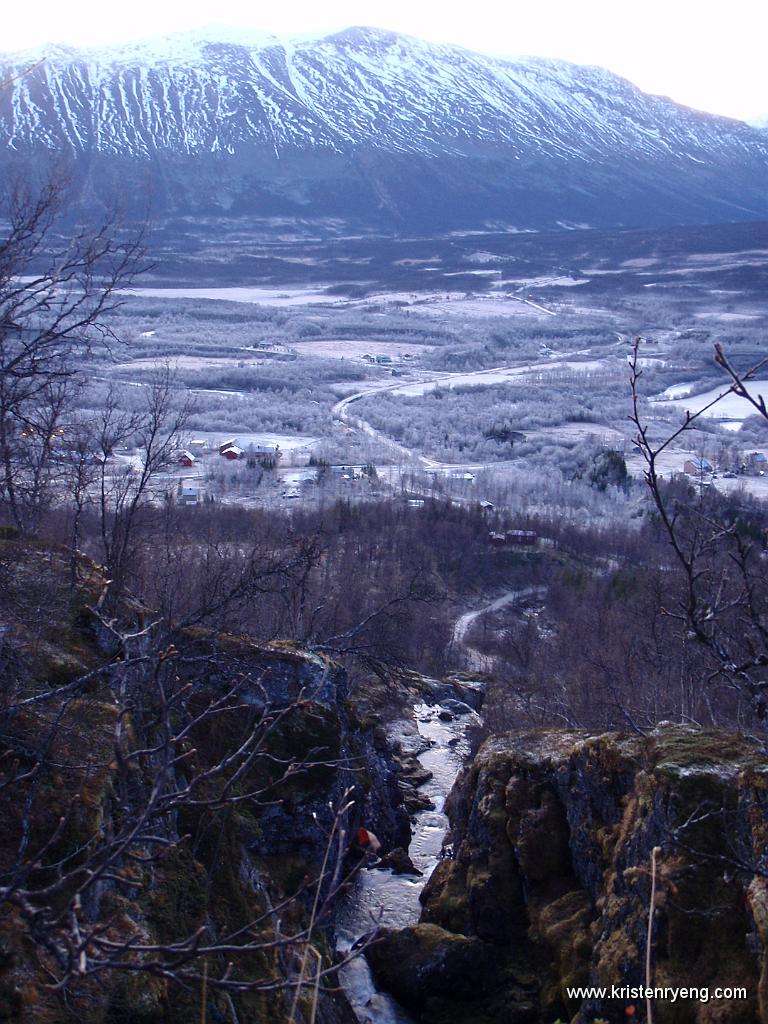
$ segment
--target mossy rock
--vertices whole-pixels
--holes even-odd
[[[183,847],[177,847],[164,856],[156,871],[151,887],[144,894],[146,917],[162,942],[176,941],[189,935],[204,923],[208,908],[208,878],[203,866]]]
[[[701,729],[668,726],[658,728],[647,740],[648,753],[658,770],[675,769],[681,770],[711,767],[717,768],[726,776],[730,777],[746,767],[764,765],[764,756],[758,743],[735,733],[713,729]]]
[[[20,992],[15,986],[11,985],[0,984],[0,1021],[5,1022],[20,1021],[23,1004],[22,996]]]
[[[474,1000],[485,989],[491,986],[496,971],[497,955],[493,947],[479,939],[455,934],[431,924],[422,924],[398,931],[384,929],[365,953],[379,983],[407,1007],[422,1007],[431,996],[445,999]]]
[[[455,861],[445,860],[439,862],[422,891],[420,898],[424,906],[422,921],[439,925],[451,932],[467,934],[472,933],[472,918],[464,873]]]
[[[568,843],[569,831],[564,809],[557,795],[550,786],[531,784],[527,779],[516,776],[509,783],[506,789],[506,832],[517,856],[520,872],[531,881],[538,881],[571,872]]]
[[[566,1007],[572,1015],[579,1008],[569,999],[568,989],[588,984],[589,968],[593,945],[590,927],[593,919],[593,910],[585,893],[580,890],[571,890],[556,898],[543,901],[540,906],[530,905],[529,912],[532,920],[531,935],[547,954],[546,958],[555,968],[550,985],[549,1001]]]
[[[325,764],[318,763],[297,774],[294,779],[280,785],[279,796],[284,799],[292,794],[304,799],[309,792],[320,790],[325,792],[336,776],[337,770],[333,763],[342,757],[343,730],[341,721],[336,713],[318,705],[309,705],[303,713],[296,712],[288,716],[273,732],[267,745],[269,750],[282,759],[294,759],[297,763],[308,757],[310,761],[329,762]],[[282,772],[282,768],[278,766],[275,776]]]
[[[144,974],[128,974],[120,983],[112,995],[105,1017],[104,1024],[164,1024],[168,1019],[167,1001],[168,997],[168,985],[165,980]]]

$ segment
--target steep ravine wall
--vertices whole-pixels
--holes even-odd
[[[417,733],[412,707],[422,698],[478,697],[472,689],[403,672],[357,673],[353,684],[345,670],[329,658],[289,642],[262,644],[252,639],[198,629],[152,641],[173,653],[176,677],[203,707],[241,681],[237,700],[247,706],[294,707],[267,744],[266,754],[283,760],[308,756],[324,763],[300,773],[263,801],[246,799],[230,807],[189,806],[158,824],[168,848],[158,859],[116,866],[125,882],[103,881],[90,893],[85,913],[89,921],[104,922],[114,940],[138,935],[143,944],[174,942],[203,928],[209,938],[231,934],[265,913],[264,929],[280,927],[282,936],[297,932],[308,922],[313,892],[337,805],[351,803],[342,821],[346,850],[360,825],[374,830],[384,853],[407,849],[410,838],[409,815],[423,799],[416,790],[424,775],[409,742]],[[210,1024],[287,1024],[293,989],[249,993],[208,991],[203,1015],[200,985],[180,988],[164,978],[140,972],[108,971],[58,992],[22,917],[7,902],[0,907],[0,1021],[27,1024],[183,1024],[203,1019]],[[51,761],[76,765],[85,749],[98,754],[99,770],[81,778],[77,769],[41,768],[41,796],[32,806],[33,840],[51,833],[70,805],[76,808],[66,833],[67,850],[97,844],[115,830],[120,816],[133,812],[118,800],[112,737],[116,715],[115,691],[107,679],[67,698],[67,715],[52,734]],[[17,685],[33,692],[51,685],[50,664],[57,665],[56,686],[63,686],[105,658],[120,660],[112,633],[85,611],[46,651]],[[34,713],[6,717],[0,736],[0,774],[25,748],[35,749],[60,710],[56,700]],[[219,760],[237,735],[223,719],[213,717],[192,735],[173,785],[183,788],[189,774]],[[356,1024],[357,1018],[333,980],[314,1008],[307,993],[299,1001],[293,1024]],[[124,722],[138,748],[152,746],[151,682],[129,672],[124,678],[134,690]],[[0,871],[8,871],[16,858],[21,832],[20,801],[12,786],[0,787]],[[295,980],[301,951],[279,949],[255,955],[235,968],[255,977]],[[333,963],[333,921],[328,918],[311,936],[327,967]],[[139,806],[152,779],[150,760],[145,758],[142,772],[134,773],[131,799]],[[304,886],[304,895],[271,912]],[[255,773],[272,771],[268,756]],[[343,870],[352,867],[352,850]]]
[[[409,845],[409,825],[401,781],[403,766],[393,757],[381,729],[365,714],[365,701],[378,702],[374,690],[387,688],[394,707],[398,682],[379,678],[358,681],[360,701],[353,700],[346,671],[331,660],[288,643],[259,644],[250,638],[197,631],[164,640],[175,645],[177,679],[189,683],[203,705],[241,680],[246,681],[237,698],[244,704],[296,707],[270,740],[266,752],[280,759],[301,758],[316,750],[315,759],[329,762],[301,773],[264,801],[247,801],[223,808],[191,805],[158,825],[168,846],[165,854],[153,861],[117,866],[131,881],[119,885],[107,880],[91,893],[85,912],[90,920],[104,922],[115,939],[138,933],[144,943],[173,942],[205,927],[208,938],[232,934],[310,883],[307,892],[280,911],[282,934],[293,934],[307,923],[312,900],[312,880],[317,876],[336,808],[345,797],[353,802],[342,823],[348,838],[362,823],[375,829],[387,850]],[[159,976],[110,970],[59,995],[22,918],[4,903],[0,915],[0,1021],[29,1024],[184,1024],[202,1019],[200,986],[180,988]],[[52,744],[51,761],[77,762],[79,750],[103,750],[102,769],[85,780],[74,771],[49,770],[40,775],[44,796],[34,805],[33,838],[51,833],[71,802],[77,808],[65,837],[69,846],[97,843],[114,829],[118,815],[132,812],[116,799],[114,754],[110,745],[116,714],[111,686],[105,682],[68,701],[67,715]],[[292,989],[264,993],[208,992],[205,1020],[217,1024],[281,1024],[288,1020]],[[188,760],[178,768],[177,785],[183,788],[186,774],[221,758],[233,739],[224,720],[214,717],[191,738]],[[57,707],[8,719],[0,739],[1,768],[23,743],[33,748],[49,728]],[[62,685],[111,652],[107,638],[90,620],[78,623],[76,650],[55,682]],[[322,993],[314,1018],[310,998],[301,998],[294,1024],[353,1024],[356,1020],[342,992]],[[12,789],[1,789],[0,869],[12,866],[20,838],[20,807]],[[294,979],[298,961],[278,951],[251,956],[243,968],[256,977]],[[128,676],[129,684],[138,686],[125,723],[138,746],[152,746],[146,728],[140,679]],[[328,967],[332,962],[332,938],[328,919],[312,936]],[[135,798],[139,804],[151,774],[135,778]],[[276,925],[271,914],[262,928]]]
[[[657,1024],[768,1023],[768,765],[762,743],[724,733],[664,725],[647,736],[550,731],[490,738],[460,778],[450,798],[451,846],[424,890],[421,924],[384,935],[368,954],[381,983],[428,1024],[486,1024],[567,1020],[580,1024],[647,1019],[644,999],[627,995],[611,998],[612,986],[644,986],[652,852],[657,847],[657,894],[651,946],[654,986],[707,988],[709,999],[655,999],[652,1013]],[[567,990],[584,985],[607,987],[606,997],[583,998]],[[747,998],[714,998],[718,988],[746,988]]]

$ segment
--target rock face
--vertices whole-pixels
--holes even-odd
[[[197,630],[174,636],[167,650],[183,651],[174,671],[194,694],[195,708],[208,706],[239,680],[245,680],[231,716],[216,715],[195,732],[168,788],[182,789],[189,775],[219,760],[239,733],[234,723],[248,709],[289,709],[264,741],[264,755],[251,764],[243,793],[257,792],[282,770],[279,765],[307,757],[314,763],[269,791],[267,800],[252,795],[220,810],[203,800],[184,803],[176,813],[159,818],[154,828],[165,844],[161,858],[118,861],[111,878],[92,887],[82,908],[87,921],[102,924],[112,940],[171,944],[198,931],[218,937],[256,928],[248,923],[261,919],[259,936],[294,934],[307,924],[317,877],[333,827],[335,807],[350,804],[341,821],[340,858],[358,826],[372,826],[389,849],[408,845],[409,824],[398,785],[398,764],[357,713],[345,671],[334,662],[289,643],[260,644],[251,638]],[[6,768],[16,749],[34,750],[42,735],[47,738],[54,767],[40,766],[40,799],[21,798],[12,786],[0,786],[0,874],[11,870],[23,835],[22,813],[29,814],[30,842],[39,844],[66,820],[60,843],[65,853],[95,847],[120,827],[121,815],[135,815],[143,804],[144,781],[136,772],[127,796],[121,784],[111,741],[117,712],[112,689],[105,682],[36,715],[4,716],[0,758]],[[30,927],[6,899],[0,919],[0,1020],[21,1024],[184,1024],[201,1018],[200,986],[179,987],[145,972],[108,971],[61,996],[49,986],[51,975],[30,937]],[[261,1024],[288,1019],[292,990],[278,986],[296,977],[294,959],[256,951],[247,959],[248,978],[279,982],[276,991],[208,993],[207,1020]],[[68,683],[102,656],[108,640],[84,612],[28,669],[29,683],[17,672],[16,686],[39,687],[55,676],[57,686]],[[300,999],[295,1022],[314,1020],[319,1024],[357,1024],[346,998],[331,985],[321,994],[315,1011],[308,996]],[[154,741],[150,694],[133,676],[134,698],[124,719],[139,747],[151,747]],[[327,967],[332,963],[331,921],[327,918],[314,929],[313,939]],[[58,765],[80,765],[88,751],[97,767],[59,769]],[[351,855],[340,870],[351,868]]]
[[[332,824],[332,805],[337,806],[347,788],[351,787],[353,803],[348,824],[350,833],[365,825],[373,828],[387,849],[408,844],[410,834],[406,810],[400,795],[400,765],[387,744],[378,738],[367,722],[359,720],[346,673],[336,662],[287,641],[263,645],[246,636],[201,635],[187,650],[206,665],[201,679],[192,674],[191,682],[222,687],[239,674],[260,681],[271,702],[280,707],[302,698],[309,706],[300,729],[288,729],[282,737],[282,756],[305,757],[310,750],[317,750],[317,759],[358,766],[356,771],[317,768],[303,778],[297,798],[262,809],[259,815],[259,838],[253,850],[268,856],[299,855],[309,864],[321,853]],[[262,699],[260,691],[254,689],[254,700]]]
[[[4,635],[0,671],[0,910],[0,1021],[21,1024],[180,1024],[200,1020],[246,1024],[358,1024],[334,974],[334,903],[320,920],[312,920],[316,884],[329,849],[329,866],[320,890],[323,896],[369,860],[354,842],[360,828],[371,829],[380,840],[382,857],[394,870],[411,874],[409,814],[428,775],[415,756],[429,744],[419,735],[413,707],[433,696],[481,700],[470,684],[434,681],[406,671],[356,672],[354,678],[330,658],[289,641],[262,643],[252,637],[197,628],[177,630],[158,622],[151,634],[144,628],[147,610],[129,598],[116,611],[131,640],[118,641],[113,624],[93,612],[105,581],[98,567],[84,561],[81,591],[70,593],[68,553],[9,539],[2,553],[21,592],[34,579],[46,594],[66,595],[48,606],[49,624],[43,641],[30,642],[26,618]],[[105,966],[96,978],[76,976],[63,995],[50,984],[65,957],[56,918],[61,906],[79,908],[78,926],[93,927],[123,949],[153,949],[154,974],[145,962]],[[225,992],[194,977],[177,986],[156,966],[166,954],[157,946],[189,948],[190,936],[231,939],[222,970],[264,986],[261,991]],[[309,987],[290,1014],[295,983],[310,941],[330,975],[315,1004]],[[438,947],[449,965],[465,961],[480,942],[448,935]],[[52,906],[46,892],[55,872],[73,860],[78,868]],[[34,877],[30,896],[14,904],[12,880]],[[255,738],[254,757],[237,762],[236,751]],[[159,795],[183,794],[152,816]],[[68,892],[86,876],[94,882],[73,899]],[[110,866],[103,876],[91,866],[103,856]],[[236,949],[243,935],[256,946],[243,954]],[[117,852],[104,852],[115,835],[120,836]],[[157,857],[147,855],[149,841],[162,848]],[[139,841],[132,840],[142,820],[148,823]],[[51,927],[39,923],[41,912],[50,913]]]
[[[466,1000],[486,987],[494,972],[496,957],[494,947],[480,939],[456,934],[431,924],[420,924],[414,927],[395,931],[383,930],[378,941],[370,949],[368,957],[380,982],[396,996],[400,1002],[412,1008],[423,1007],[430,999],[449,1000]]]
[[[768,767],[759,743],[722,733],[668,726],[647,736],[603,735],[554,731],[492,738],[485,743],[450,795],[453,855],[440,864],[423,892],[423,924],[402,937],[386,935],[370,959],[394,992],[411,992],[412,974],[434,976],[439,967],[434,934],[419,932],[427,926],[488,945],[495,957],[495,971],[470,991],[456,992],[451,1005],[429,986],[421,989],[419,1020],[464,1022],[567,1019],[582,1024],[623,1021],[635,1011],[644,1018],[644,999],[637,993],[611,997],[612,986],[636,988],[644,985],[652,852],[657,847],[655,908],[650,949],[654,987],[706,989],[696,998],[656,998],[653,1019],[660,1024],[768,1022]],[[715,998],[716,988],[746,988],[746,998]],[[606,987],[606,995],[587,998],[570,990],[582,986]],[[402,964],[400,973],[391,954],[396,948]]]
[[[481,226],[517,230],[726,222],[767,217],[768,143],[765,133],[739,122],[687,109],[663,97],[649,96],[607,70],[542,59],[503,60],[370,28],[354,28],[321,39],[255,37],[215,28],[133,45],[86,51],[55,49],[7,58],[0,75],[9,85],[0,93],[1,168],[40,166],[46,155],[71,158],[73,191],[84,203],[131,205],[143,213],[149,195],[154,216],[188,216],[288,218],[321,227],[430,232]]]

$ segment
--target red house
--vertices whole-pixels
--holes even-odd
[[[232,461],[239,459],[244,455],[244,450],[235,444],[231,444],[220,451],[220,455],[226,459]]]

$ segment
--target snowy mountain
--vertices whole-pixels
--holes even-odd
[[[360,227],[425,231],[490,226],[518,229],[727,221],[768,217],[768,136],[739,122],[690,110],[661,97],[649,96],[606,70],[535,58],[502,60],[373,29],[355,28],[324,38],[280,38],[218,28],[98,51],[56,49],[7,57],[0,74],[14,81],[0,93],[0,135],[6,168],[46,155],[66,154],[74,164],[73,180],[84,201],[111,202],[117,197],[144,209],[148,190],[155,213],[325,219]]]

